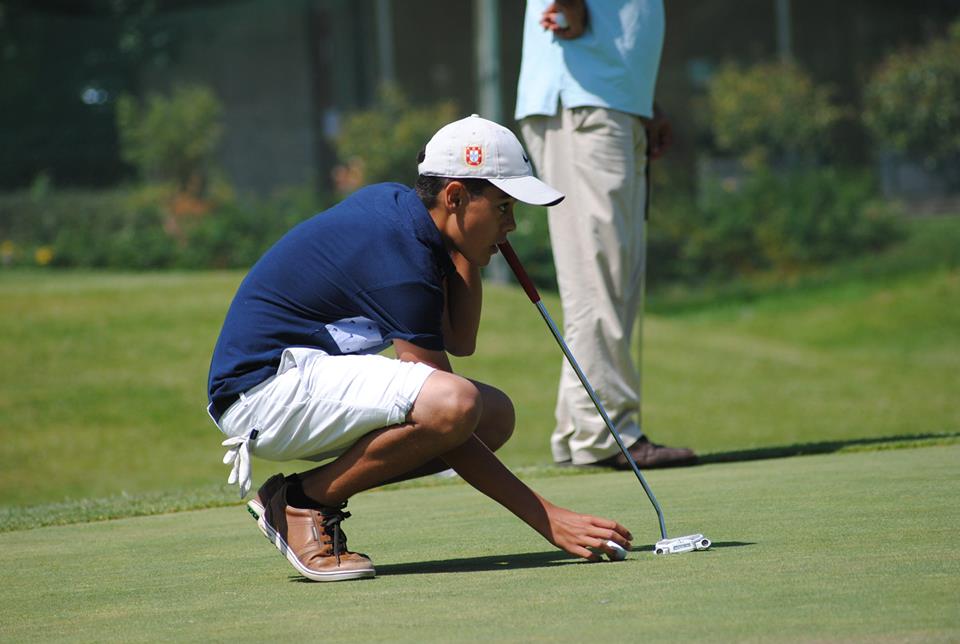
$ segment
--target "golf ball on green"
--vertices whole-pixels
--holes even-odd
[[[621,561],[625,559],[627,555],[627,550],[612,540],[608,540],[606,544],[611,551],[606,554],[611,561]]]

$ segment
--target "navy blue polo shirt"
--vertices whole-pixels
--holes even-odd
[[[276,373],[283,350],[290,347],[314,347],[333,355],[379,352],[397,338],[431,350],[443,350],[442,319],[444,304],[443,280],[454,268],[435,224],[414,191],[399,184],[386,183],[363,188],[335,206],[297,225],[264,254],[243,280],[229,308],[212,358],[207,388],[214,415],[217,419],[240,395]]]

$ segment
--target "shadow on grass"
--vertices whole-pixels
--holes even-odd
[[[425,561],[397,564],[377,565],[377,576],[396,575],[496,571],[494,570],[512,570],[532,568],[544,568],[581,563],[583,561],[558,550],[545,552],[508,554],[454,559]]]
[[[478,572],[501,570],[513,570],[531,568],[542,568],[581,563],[587,563],[558,550],[546,552],[523,553],[454,559],[425,561],[394,564],[376,565],[377,576],[447,573]],[[312,583],[305,577],[290,575],[289,581]]]
[[[396,564],[376,565],[378,576],[449,573],[482,572],[536,568],[545,568],[568,565],[586,564],[590,562],[556,551],[524,553],[414,562]],[[750,546],[755,542],[726,541],[713,543],[710,549]],[[640,555],[652,554],[653,544],[634,547],[631,552]],[[290,581],[313,583],[300,576],[289,576]],[[598,564],[611,563],[604,559]]]
[[[934,433],[855,439],[836,441],[828,441],[713,453],[700,456],[698,464],[724,463],[832,453],[843,451],[850,451],[904,448],[940,444],[949,444],[960,440],[960,432]]]

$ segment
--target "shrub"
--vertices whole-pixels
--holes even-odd
[[[796,65],[787,63],[763,63],[745,69],[731,64],[726,65],[710,80],[707,99],[710,115],[710,126],[717,149],[741,158],[747,166],[756,169],[764,166],[773,160],[790,159],[803,160],[814,159],[829,152],[830,131],[844,112],[831,103],[830,90],[815,85],[809,75]]]
[[[170,97],[151,94],[143,105],[131,96],[121,96],[117,102],[117,121],[123,158],[137,167],[145,180],[175,183],[178,192],[199,197],[206,191],[207,182],[214,163],[214,156],[222,135],[221,116],[222,106],[210,89],[199,86],[183,86],[175,89]]]
[[[673,240],[678,249],[676,273],[689,281],[773,270],[787,273],[881,249],[900,238],[903,233],[895,207],[879,199],[872,176],[864,173],[844,172],[833,169],[815,169],[785,173],[758,172],[743,181],[742,185],[714,184],[707,191],[698,209],[674,210],[672,219],[660,233]]]
[[[296,223],[325,208],[326,202],[308,189],[290,190],[267,199],[245,203],[228,201],[188,228],[183,238],[175,239],[164,231],[167,192],[162,186],[107,191],[53,190],[41,197],[25,192],[0,197],[0,266],[44,266],[129,269],[198,268],[247,268],[278,238]]]
[[[863,119],[867,127],[877,141],[886,146],[919,158],[931,169],[943,169],[946,165],[957,162],[960,153],[960,89],[960,20],[952,25],[947,37],[933,40],[924,47],[914,50],[905,50],[893,53],[877,68],[865,89],[865,108]]]
[[[826,169],[778,173],[762,170],[739,182],[712,183],[699,201],[681,191],[656,189],[647,229],[647,288],[652,291],[676,283],[697,284],[762,273],[791,274],[886,248],[903,237],[904,231],[897,208],[878,197],[874,180],[869,173]],[[545,208],[517,204],[517,229],[509,238],[538,288],[556,290],[556,280]]]
[[[387,87],[381,91],[376,105],[368,110],[356,112],[346,117],[336,143],[337,154],[342,164],[335,171],[334,179],[339,193],[346,194],[368,183],[391,181],[412,185],[416,177],[417,156],[431,136],[441,127],[455,118],[456,108],[452,102],[443,102],[418,108],[412,106],[398,89]]]
[[[158,205],[141,202],[136,207],[129,191],[51,190],[44,194],[25,192],[5,196],[0,204],[0,240],[5,240],[9,248],[20,249],[6,263],[16,265],[42,265],[80,267],[142,268],[165,267],[171,265],[176,253],[176,245],[162,230],[162,214]]]
[[[255,263],[264,252],[294,225],[331,205],[308,188],[282,190],[271,198],[249,203],[232,203],[219,207],[199,222],[191,229],[178,260],[179,265],[189,268],[246,268]]]

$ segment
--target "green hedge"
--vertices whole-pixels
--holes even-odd
[[[416,159],[426,143],[440,127],[459,118],[455,104],[449,101],[425,105],[413,105],[399,89],[389,85],[381,88],[375,104],[366,110],[354,111],[346,116],[335,143],[337,156],[341,163],[334,171],[334,180],[338,193],[346,195],[365,184],[383,182],[397,182],[411,185],[417,178]]]
[[[119,189],[110,191],[50,191],[45,194],[17,193],[0,197],[0,263],[7,266],[27,266],[44,265],[75,268],[148,269],[181,268],[247,268],[275,241],[294,224],[326,208],[329,202],[307,190],[291,190],[263,200],[232,201],[215,207],[208,213],[184,226],[183,235],[171,235],[164,229],[168,219],[160,192],[137,189]]]
[[[669,191],[657,190],[648,224],[647,287],[653,290],[671,283],[693,284],[718,281],[765,272],[791,274],[886,248],[904,236],[902,217],[897,206],[880,199],[873,178],[865,172],[823,168],[783,173],[763,171],[745,177],[738,182],[710,185],[701,199]],[[542,288],[557,288],[544,209],[520,206],[517,215],[518,228],[510,239],[536,284]]]
[[[203,193],[215,164],[216,152],[223,134],[222,115],[224,107],[211,89],[201,85],[175,87],[169,95],[150,94],[143,102],[129,95],[120,95],[116,105],[117,130],[120,136],[121,150],[124,159],[138,168],[143,180],[175,182],[179,191],[191,191],[197,194]]]
[[[875,71],[864,90],[865,108],[863,119],[877,143],[921,159],[927,167],[944,171],[956,186],[960,186],[960,19],[952,24],[946,37],[932,40],[920,49],[902,49],[891,54]]]
[[[709,188],[701,199],[665,195],[655,200],[648,229],[648,280],[651,288],[669,282],[695,283],[765,271],[792,272],[881,249],[901,237],[902,229],[895,208],[876,197],[876,187],[868,174],[830,169],[818,169],[784,174],[758,172],[736,184],[718,184]],[[0,257],[5,265],[49,264],[53,266],[134,269],[191,268],[246,268],[293,225],[331,204],[307,190],[292,190],[262,201],[228,201],[187,225],[179,237],[165,233],[166,216],[158,193],[138,189],[103,192],[49,191],[43,194],[21,193],[0,198]],[[556,289],[545,209],[520,205],[517,212],[518,229],[510,239],[537,285],[547,289]]]
[[[760,171],[737,182],[717,183],[707,187],[699,203],[683,198],[660,204],[654,211],[650,227],[650,270],[652,281],[682,281],[692,283],[768,271],[790,273],[883,249],[903,237],[903,226],[896,206],[879,198],[873,178],[868,173],[825,168],[783,173]]]
[[[805,70],[792,63],[770,62],[757,64],[746,68],[731,64],[724,65],[710,81],[707,95],[710,133],[718,150],[736,156],[752,169],[762,169],[773,161],[809,162],[826,157],[833,140],[831,130],[844,114],[844,109],[834,104],[829,88],[817,84]]]

